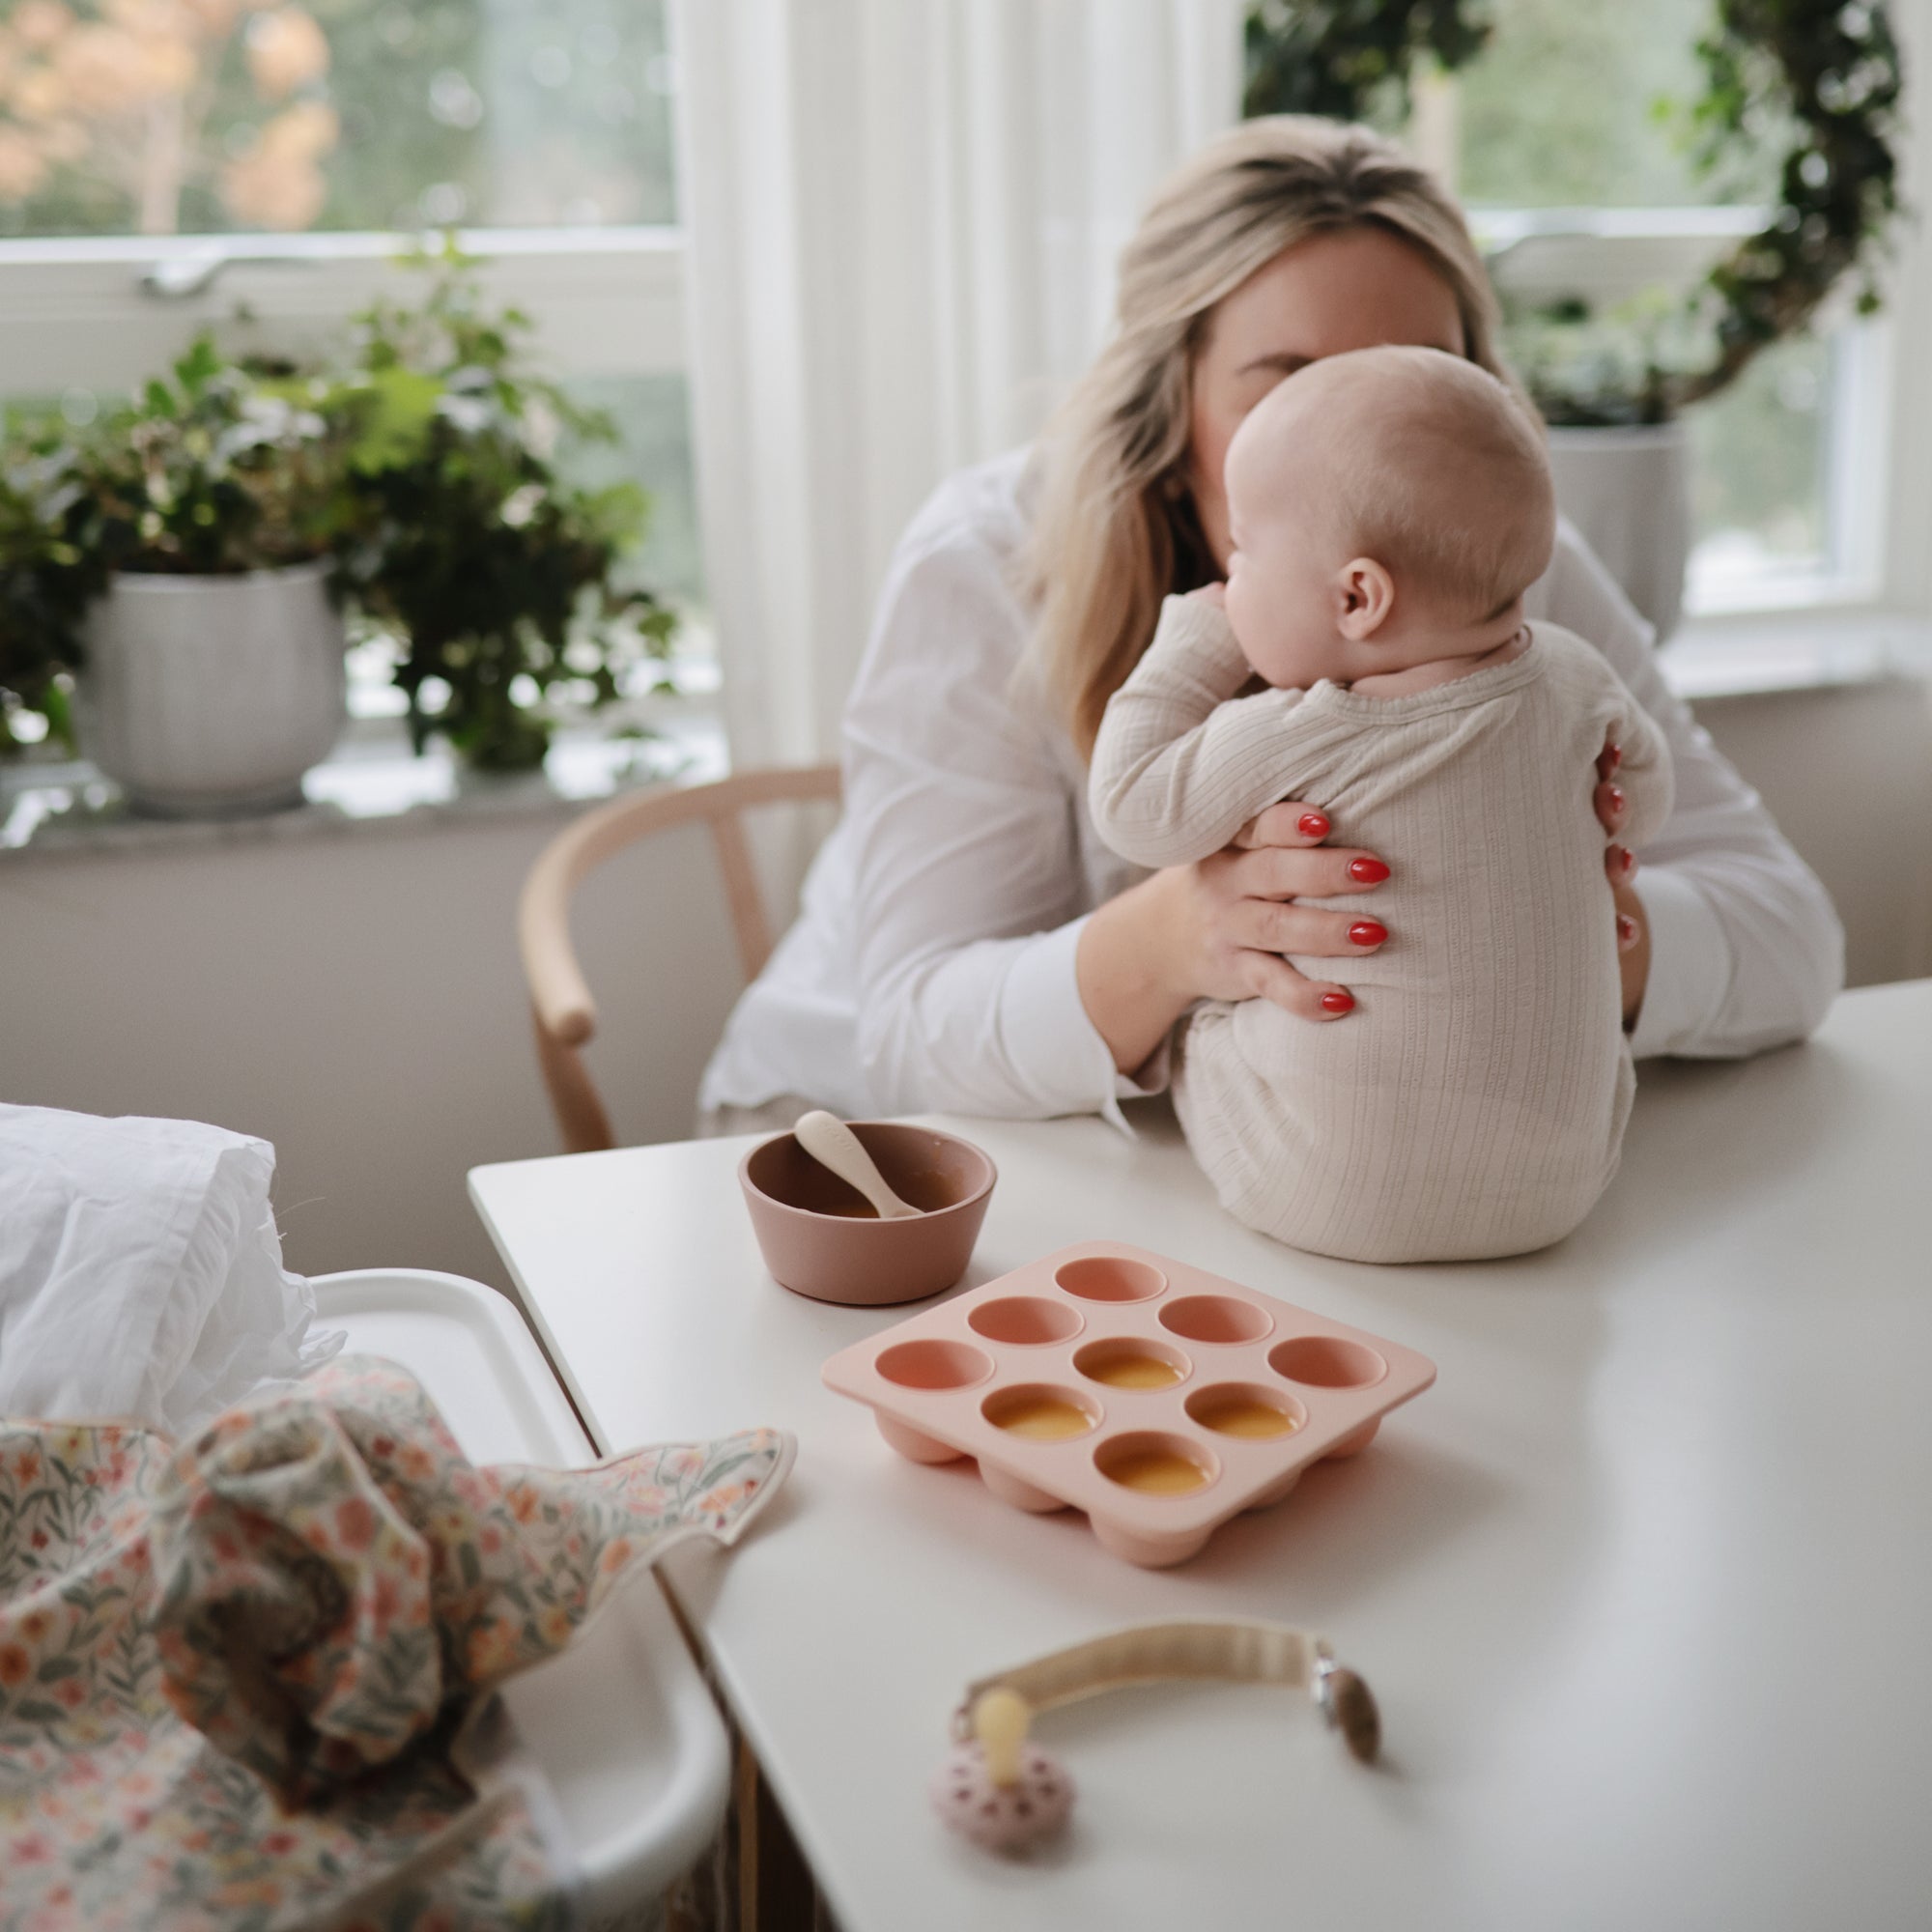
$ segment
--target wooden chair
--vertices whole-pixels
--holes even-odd
[[[566,1149],[573,1152],[609,1149],[616,1144],[608,1112],[579,1050],[596,1031],[596,1006],[580,967],[569,932],[569,903],[575,890],[594,867],[642,838],[697,821],[710,824],[741,963],[748,981],[756,976],[771,952],[773,941],[762,904],[741,816],[746,810],[782,803],[838,802],[840,776],[837,766],[758,770],[704,785],[623,797],[586,812],[545,847],[526,879],[518,911],[519,945],[530,995],[539,1063]]]

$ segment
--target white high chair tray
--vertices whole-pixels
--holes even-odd
[[[695,1863],[722,1821],[728,1790],[729,1753],[724,1728],[654,1577],[633,1578],[563,1653],[512,1680],[502,1693],[514,1722],[548,1776],[582,1871],[586,1917],[594,1920],[654,1897]],[[349,1350],[395,1359],[418,1378],[471,1461],[582,1466],[595,1454],[522,1318],[503,1296],[462,1277],[419,1270],[364,1270],[314,1278],[320,1325],[347,1330]]]

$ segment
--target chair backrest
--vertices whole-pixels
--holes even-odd
[[[519,945],[530,996],[539,1063],[566,1148],[570,1152],[608,1149],[615,1144],[611,1119],[580,1052],[596,1029],[596,1008],[570,937],[569,907],[573,892],[596,867],[643,838],[698,821],[710,825],[740,960],[747,980],[760,972],[774,945],[741,816],[747,810],[782,803],[838,802],[840,782],[837,766],[757,770],[700,786],[658,790],[618,799],[584,813],[553,840],[538,857],[525,882],[518,916]]]

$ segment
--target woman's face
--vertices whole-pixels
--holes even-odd
[[[1257,271],[1213,308],[1192,372],[1189,481],[1204,533],[1224,571],[1232,549],[1223,470],[1229,445],[1246,413],[1281,380],[1311,361],[1348,351],[1386,344],[1433,347],[1460,355],[1467,352],[1454,292],[1418,251],[1383,229],[1366,226],[1321,234],[1292,246]]]

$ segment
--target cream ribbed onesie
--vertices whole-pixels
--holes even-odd
[[[1328,814],[1335,844],[1368,847],[1395,868],[1376,895],[1323,902],[1385,919],[1392,936],[1378,952],[1353,961],[1290,955],[1299,971],[1353,989],[1357,1009],[1339,1022],[1307,1022],[1263,1000],[1201,1003],[1181,1025],[1174,1082],[1176,1107],[1193,1151],[1231,1213],[1295,1247],[1368,1262],[1449,1261],[1520,1253],[1556,1240],[1578,1225],[1614,1175],[1634,1086],[1590,773],[1607,735],[1620,742],[1630,812],[1620,836],[1634,848],[1662,826],[1671,803],[1670,765],[1662,736],[1596,650],[1570,632],[1539,621],[1519,657],[1413,695],[1376,698],[1331,683],[1237,696],[1252,674],[1222,611],[1206,600],[1168,598],[1154,641],[1107,708],[1091,767],[1090,797],[1097,831],[1121,854],[1148,867],[1191,863],[1217,850],[1264,807],[1290,797]]]

